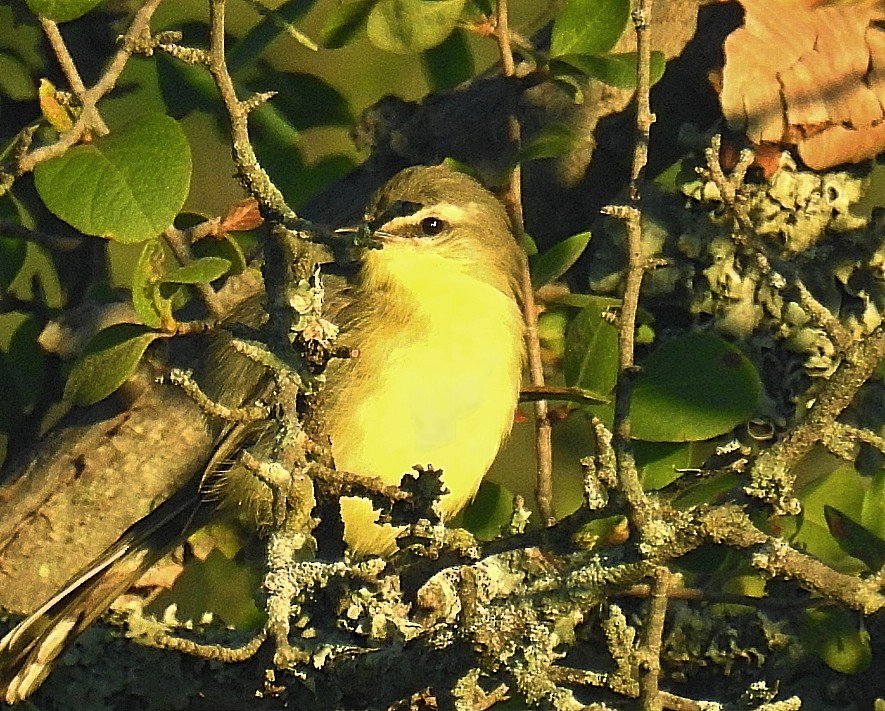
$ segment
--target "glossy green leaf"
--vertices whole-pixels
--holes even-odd
[[[323,47],[330,49],[340,48],[352,42],[359,32],[365,25],[375,0],[345,0],[336,4],[327,18],[320,32],[320,42]]]
[[[238,239],[245,240],[244,233],[239,233],[237,238],[228,235],[221,239],[204,239],[192,245],[192,255],[197,258],[208,257],[219,257],[228,261],[230,265],[229,274],[239,274],[247,268],[247,259]]]
[[[79,18],[100,4],[103,0],[27,0],[27,4],[31,11],[38,15],[57,22],[66,22]]]
[[[873,571],[879,570],[885,563],[885,542],[877,535],[852,519],[834,506],[824,505],[824,513],[829,531],[846,553],[862,561]]]
[[[609,85],[625,89],[635,88],[637,84],[637,53],[625,53],[623,54],[591,55],[566,55],[558,57],[551,67],[555,74],[560,67],[560,62],[578,70],[583,74],[589,77],[597,79]],[[650,61],[650,77],[652,86],[662,77],[666,67],[666,61],[663,54],[659,52],[653,52]]]
[[[614,46],[627,26],[630,9],[630,0],[569,0],[555,18],[552,31],[550,52],[551,58],[569,54],[603,54],[609,52]]]
[[[453,32],[466,0],[379,0],[369,13],[367,24],[367,31],[370,41],[381,49],[392,52],[405,54],[422,52],[443,42]]]
[[[601,297],[588,297],[588,305],[584,308],[571,320],[566,335],[566,348],[563,360],[563,369],[567,385],[583,388],[601,399],[609,397],[615,385],[617,377],[617,327],[602,316],[605,311],[620,304],[618,300]]]
[[[88,144],[76,146],[63,155],[38,165],[34,172],[37,190],[47,207],[57,216],[85,234],[101,236],[123,242],[139,242],[155,236],[171,223],[187,197],[191,173],[191,153],[186,137],[176,122],[168,116],[152,114],[133,120],[122,129]]]
[[[90,405],[103,399],[118,389],[133,373],[150,343],[163,335],[139,325],[131,324],[117,324],[99,332],[92,340],[84,353],[75,364],[68,378],[64,392],[65,399],[80,405]]]
[[[726,433],[752,417],[761,393],[760,377],[754,366],[741,351],[717,335],[706,333],[689,333],[676,337],[661,346],[642,362],[642,369],[634,384],[631,411],[633,437],[640,440],[674,442],[704,440]]]
[[[533,286],[537,289],[558,279],[573,265],[585,250],[591,237],[590,231],[573,235],[559,243],[546,252],[530,259],[530,267]]]
[[[190,284],[207,283],[219,278],[230,269],[231,262],[225,258],[209,256],[198,259],[188,264],[163,275],[162,280],[167,283]]]

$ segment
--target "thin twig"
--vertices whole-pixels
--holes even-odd
[[[136,11],[128,30],[120,42],[120,47],[95,85],[83,91],[81,98],[81,113],[71,128],[60,135],[57,141],[28,153],[19,159],[16,169],[18,175],[30,172],[38,164],[49,159],[63,154],[80,140],[85,133],[92,130],[98,131],[104,123],[97,109],[98,102],[115,87],[117,81],[133,52],[133,46],[137,39],[148,33],[150,20],[162,0],[148,0]]]
[[[225,0],[210,0],[210,43],[208,67],[215,81],[229,118],[234,159],[239,179],[244,188],[258,201],[263,213],[276,217],[277,222],[291,224],[298,221],[296,214],[287,204],[281,192],[275,186],[261,167],[250,142],[248,131],[248,113],[256,104],[255,99],[239,101],[233,81],[228,71],[225,53]],[[264,95],[263,101],[270,96]]]
[[[540,513],[545,525],[551,525],[555,520],[553,505],[552,446],[552,427],[549,416],[549,408],[546,400],[537,400],[534,405],[536,432],[537,473],[536,478],[536,499]],[[527,260],[523,266],[521,281],[529,377],[534,388],[543,388],[545,382],[537,322],[537,310]],[[498,0],[496,8],[496,37],[502,64],[502,71],[505,76],[514,76],[515,66],[510,40],[507,0]],[[516,235],[524,232],[524,221],[521,194],[521,168],[518,163],[511,172],[504,200]],[[510,116],[509,121],[510,140],[518,146],[521,140],[521,128],[515,116]]]
[[[86,87],[56,23],[49,19],[41,16],[39,20],[45,35],[74,94],[81,103],[85,103]],[[96,123],[92,129],[100,135],[105,135],[109,131],[101,116],[96,113],[95,117]]]
[[[642,251],[642,223],[640,207],[641,185],[647,160],[650,127],[655,119],[650,110],[650,61],[651,51],[648,20],[651,12],[651,0],[639,0],[638,7],[632,12],[638,47],[636,136],[627,206],[609,206],[602,211],[624,221],[627,235],[627,263],[623,299],[619,320],[618,373],[616,392],[614,430],[620,487],[630,506],[630,519],[641,534],[647,515],[648,503],[639,478],[630,443],[631,434],[629,416],[629,408],[634,372],[634,340],[641,283],[648,266]]]
[[[670,571],[664,566],[659,566],[656,570],[653,578],[648,612],[643,629],[641,652],[643,659],[639,668],[640,708],[644,711],[659,711],[662,707],[659,692],[659,680],[661,668],[660,658],[665,620],[669,597]]]

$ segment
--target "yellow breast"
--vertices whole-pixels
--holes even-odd
[[[473,496],[511,426],[518,394],[522,357],[522,320],[515,298],[464,271],[458,264],[404,242],[391,245],[367,257],[367,277],[363,297],[384,299],[364,312],[343,337],[346,344],[359,350],[356,358],[338,363],[329,373],[330,393],[325,411],[336,464],[340,469],[381,478],[386,483],[396,483],[417,464],[444,470],[442,479],[449,492],[442,500],[442,513],[447,518],[458,512]],[[341,504],[348,546],[356,552],[387,552],[393,545],[393,533],[371,525],[377,517],[366,499],[348,499]]]

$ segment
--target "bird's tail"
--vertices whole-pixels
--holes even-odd
[[[200,476],[146,516],[135,523],[105,552],[71,579],[64,588],[18,624],[0,642],[0,698],[8,704],[20,703],[38,688],[50,671],[54,660],[122,594],[195,525],[194,520],[200,505]]]

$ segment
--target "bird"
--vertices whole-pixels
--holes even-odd
[[[396,486],[413,467],[429,465],[440,471],[444,492],[438,504],[442,518],[449,521],[471,501],[512,425],[519,394],[524,358],[521,278],[525,263],[503,204],[474,178],[443,165],[409,167],[396,174],[368,201],[363,224],[375,244],[359,249],[355,271],[328,308],[350,357],[329,360],[324,386],[317,397],[336,468]],[[225,500],[226,480],[231,491],[227,500],[243,500],[229,465],[250,434],[247,424],[219,426],[216,451],[198,476],[122,534],[121,538],[0,640],[0,697],[11,705],[25,699],[38,688],[63,650],[168,550],[189,535],[205,513]],[[394,553],[400,528],[378,522],[379,513],[366,497],[347,496],[340,499],[344,541],[353,557]],[[236,358],[216,370],[217,381],[236,381]],[[256,397],[261,388],[239,387],[239,397]]]

